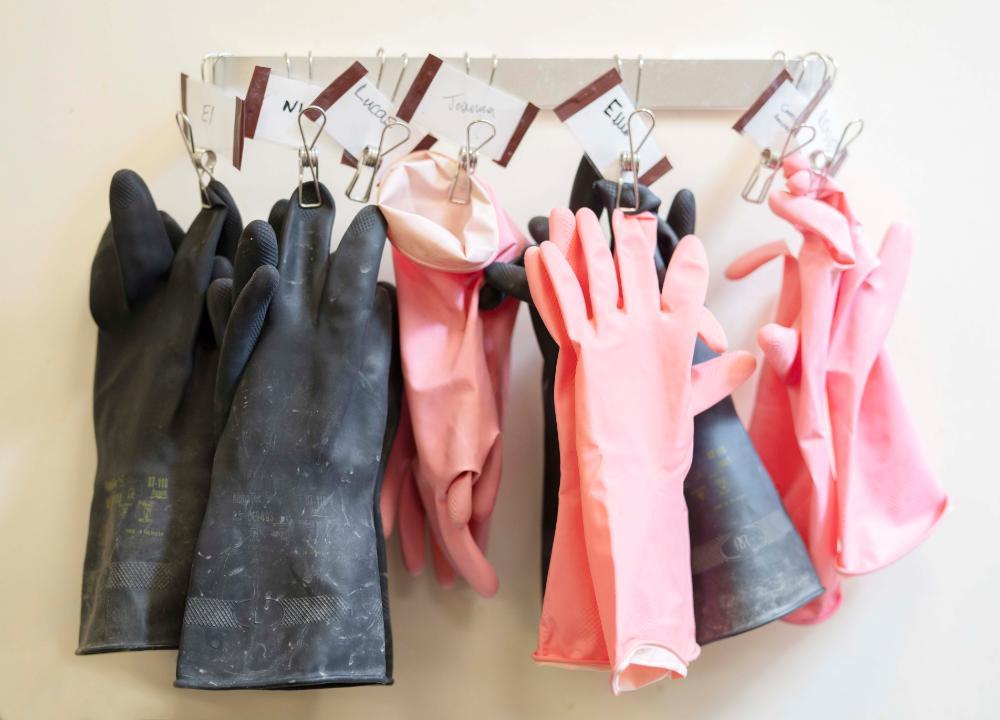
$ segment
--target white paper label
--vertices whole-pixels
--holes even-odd
[[[302,145],[298,122],[299,113],[310,105],[323,89],[309,83],[276,75],[265,68],[256,68],[247,95],[245,110],[246,135],[256,140],[265,140],[296,148]],[[261,71],[268,72],[263,89],[259,86]]]
[[[460,145],[467,143],[467,129],[474,120],[489,121],[496,128],[496,135],[480,149],[480,153],[503,165],[508,163],[538,111],[536,106],[443,62],[435,56],[429,54],[398,110],[400,119],[428,129],[432,133]],[[472,141],[473,145],[490,135],[487,126],[473,126]]]
[[[621,174],[621,153],[629,151],[628,118],[636,108],[622,85],[618,72],[613,69],[556,108],[556,114],[571,130],[580,142],[589,158],[606,179],[617,180]],[[639,182],[649,186],[672,168],[653,137],[648,137],[639,150]],[[649,129],[646,118],[640,114],[632,117],[631,129],[634,145],[641,143]],[[631,173],[626,173],[624,180],[632,182]]]
[[[194,140],[197,147],[213,151],[219,159],[238,165],[234,149],[238,150],[238,134],[241,130],[238,112],[241,102],[233,95],[214,85],[204,84],[182,75],[181,85],[182,91],[181,106],[191,123]]]

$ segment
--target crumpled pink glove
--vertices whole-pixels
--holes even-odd
[[[826,381],[830,336],[841,271],[853,262],[853,245],[847,221],[837,210],[807,194],[778,190],[768,196],[772,211],[795,226],[802,233],[803,241],[797,261],[782,243],[772,243],[752,251],[728,267],[726,276],[737,280],[775,257],[784,256],[786,269],[779,307],[787,324],[775,322],[761,328],[758,339],[770,373],[761,380],[749,433],[781,496],[789,515],[809,550],[811,559],[826,593],[783,619],[796,623],[820,622],[836,611],[842,600],[840,577],[836,566],[838,526],[832,443],[826,395]],[[797,155],[785,161],[783,170],[788,179],[802,172],[807,183],[811,178],[804,157]],[[798,278],[799,290],[786,286]],[[786,394],[787,407],[783,404],[782,393]],[[794,435],[786,434],[790,425]]]
[[[827,387],[837,482],[839,529],[838,571],[845,574],[862,574],[883,568],[916,547],[929,535],[948,507],[948,499],[926,461],[924,451],[897,383],[884,345],[904,287],[912,250],[911,229],[898,223],[887,229],[878,257],[869,246],[840,186],[830,179],[818,190],[817,197],[844,215],[851,232],[855,262],[841,275],[832,331]],[[789,178],[789,191],[796,195],[811,192],[804,172]]]
[[[524,258],[531,292],[547,328],[560,345],[560,360],[570,351],[577,358],[572,387],[584,535],[595,596],[611,666],[613,692],[635,689],[667,676],[682,677],[700,651],[695,640],[687,514],[682,484],[691,463],[694,415],[722,399],[752,374],[755,362],[748,353],[729,353],[693,368],[692,357],[707,288],[708,268],[701,242],[692,236],[682,241],[673,255],[661,295],[653,261],[655,218],[648,214],[627,216],[619,209],[612,217],[617,252],[614,261],[594,215],[585,209],[577,217],[585,279],[578,277],[555,242],[528,250]],[[570,389],[557,383],[557,413],[567,405],[559,398]],[[557,416],[560,428],[573,419]]]
[[[480,594],[491,597],[498,589],[497,575],[484,554],[488,527],[500,480],[501,428],[508,373],[510,340],[518,305],[511,299],[496,309],[480,314],[478,303],[483,268],[494,260],[513,260],[526,244],[481,178],[473,176],[470,202],[466,206],[449,202],[448,197],[457,162],[436,152],[422,151],[403,158],[386,175],[380,187],[378,205],[387,221],[396,274],[404,391],[415,453],[409,462],[402,444],[392,469],[410,467],[435,540],[452,567]],[[405,423],[400,423],[398,444],[406,441]],[[407,485],[400,480],[401,496]]]

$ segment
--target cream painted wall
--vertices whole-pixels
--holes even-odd
[[[996,409],[1000,388],[997,300],[996,153],[993,131],[1000,109],[994,44],[1000,13],[992,2],[848,1],[819,5],[789,0],[607,3],[446,1],[357,3],[232,1],[36,3],[0,0],[0,39],[8,60],[8,94],[0,120],[4,172],[0,184],[3,270],[0,301],[0,719],[359,717],[907,718],[1000,716],[997,601],[1000,566],[995,540],[1000,511]],[[866,118],[867,128],[842,176],[873,238],[894,218],[910,219],[920,232],[911,276],[891,340],[899,374],[934,465],[954,497],[954,511],[925,546],[882,573],[849,582],[843,611],[822,626],[806,629],[779,624],[706,648],[689,676],[614,700],[603,675],[535,667],[530,660],[537,622],[541,447],[538,352],[523,312],[516,332],[504,482],[495,516],[491,554],[503,582],[498,597],[485,602],[466,590],[440,592],[428,577],[410,579],[390,552],[396,686],[292,693],[183,691],[172,688],[173,652],[75,657],[80,577],[95,456],[90,413],[95,331],[86,304],[90,260],[107,218],[106,189],[114,169],[131,166],[148,180],[160,205],[187,223],[197,208],[192,179],[174,127],[178,71],[193,72],[205,52],[371,55],[379,45],[389,52],[553,56],[767,57],[776,49],[829,51],[840,62],[840,100]],[[786,232],[780,223],[737,197],[754,151],[727,129],[733,114],[661,114],[655,133],[677,168],[655,187],[665,198],[684,185],[696,191],[714,279],[709,300],[737,347],[753,348],[754,331],[769,313],[778,278],[776,269],[735,286],[721,272],[740,251]],[[564,201],[579,152],[572,137],[548,114],[533,128],[508,171],[490,165],[482,169],[519,223]],[[292,189],[295,163],[282,157],[265,172],[220,172],[250,220]],[[323,175],[334,189],[345,186],[345,171]],[[746,387],[737,398],[745,417],[753,395]],[[344,200],[337,237],[355,209]]]

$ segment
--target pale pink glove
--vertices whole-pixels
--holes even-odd
[[[782,498],[791,519],[806,544],[818,576],[826,591],[823,595],[783,619],[797,623],[814,623],[824,620],[838,608],[842,600],[840,579],[836,564],[839,523],[833,463],[832,432],[830,428],[826,394],[826,380],[831,329],[841,273],[853,260],[853,245],[847,220],[835,209],[809,195],[780,190],[772,193],[768,201],[774,213],[793,224],[802,233],[803,242],[796,262],[783,243],[773,243],[752,251],[732,264],[726,274],[731,278],[740,278],[774,257],[785,257],[785,278],[779,303],[780,321],[762,327],[758,338],[770,372],[762,378],[750,434]],[[792,157],[783,164],[786,177],[809,172],[801,155]],[[782,388],[788,397],[787,409],[780,398]],[[798,278],[799,292],[790,287]],[[787,434],[790,419],[794,434]]]
[[[887,231],[878,257],[871,251],[839,185],[829,180],[818,191],[817,197],[840,212],[849,223],[856,261],[841,276],[832,332],[827,388],[837,479],[839,520],[838,570],[846,574],[860,574],[883,568],[911,550],[929,535],[947,508],[948,499],[929,467],[920,441],[896,382],[884,345],[904,287],[912,250],[912,235],[908,227],[895,223]],[[789,192],[799,194],[810,192],[804,172],[789,178]]]
[[[683,481],[691,462],[694,415],[727,395],[753,372],[754,361],[748,353],[729,353],[692,369],[693,352],[707,287],[707,263],[699,240],[691,236],[680,243],[671,261],[661,297],[653,261],[656,219],[649,215],[627,216],[617,210],[612,218],[617,254],[614,261],[596,219],[581,221],[591,211],[583,210],[577,219],[586,273],[585,287],[554,242],[527,251],[525,259],[533,300],[549,294],[537,307],[553,337],[576,355],[574,398],[583,521],[587,555],[606,645],[611,659],[613,692],[635,689],[666,676],[683,676],[698,654],[691,595],[690,551]]]
[[[518,306],[511,300],[480,316],[478,304],[483,268],[494,260],[513,260],[526,244],[483,181],[473,176],[470,203],[461,206],[447,200],[456,168],[455,160],[427,151],[410,154],[388,171],[380,188],[378,205],[387,219],[396,275],[404,388],[415,448],[412,470],[434,537],[450,564],[480,594],[491,597],[499,587],[496,574],[485,555],[486,534],[500,479],[501,427],[509,361],[510,338]]]
[[[554,302],[553,292],[538,262],[525,268],[531,285],[544,289],[531,297],[536,306],[544,306],[540,313],[557,326],[556,342],[561,346],[557,361],[554,396],[559,436],[560,460],[559,507],[538,633],[538,645],[533,657],[538,663],[608,669],[610,665],[587,556],[580,491],[580,474],[577,456],[577,436],[575,410],[575,378],[577,359]],[[589,282],[580,234],[596,238],[602,231],[594,213],[580,213],[575,217],[568,209],[558,208],[552,211],[549,220],[549,238],[563,254],[580,284],[585,297],[589,297]],[[726,336],[710,312],[702,310],[699,335],[716,352],[726,351]]]

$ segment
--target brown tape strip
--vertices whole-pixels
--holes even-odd
[[[429,54],[423,63],[399,107],[397,117],[404,121],[409,122],[426,93],[430,84],[443,63],[441,59],[433,55]]]
[[[661,160],[656,163],[639,177],[639,184],[649,186],[672,169],[672,165],[665,155]]]
[[[244,146],[244,130],[245,104],[242,98],[236,97],[235,102],[233,146],[233,164],[237,171],[241,169],[242,158]]]
[[[783,69],[779,74],[743,115],[736,122],[732,128],[741,134],[746,126],[783,83],[792,79],[789,73]]]
[[[310,104],[320,107],[326,111],[338,100],[359,80],[368,72],[360,62],[355,61],[349,68],[331,82]],[[304,113],[311,121],[317,121],[320,116],[318,112],[313,110],[308,110]]]
[[[523,139],[528,129],[537,116],[539,108],[532,103],[528,102],[500,159],[495,161],[503,167],[506,167],[514,153]]]
[[[247,92],[244,107],[243,117],[244,137],[254,138],[271,69],[266,67],[255,66]]]
[[[558,118],[564,122],[599,97],[615,86],[621,83],[622,79],[617,70],[613,68],[580,90],[571,97],[556,107],[554,111]]]

